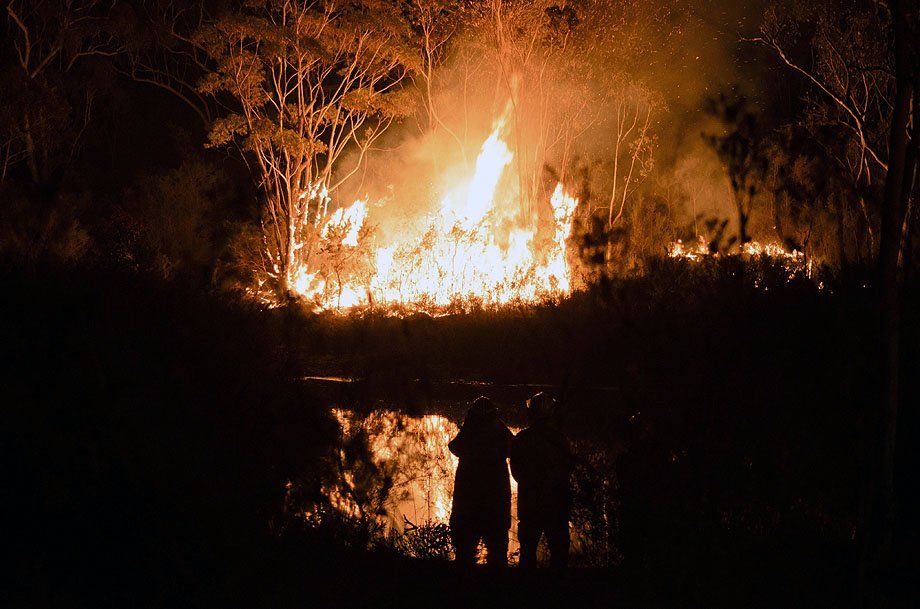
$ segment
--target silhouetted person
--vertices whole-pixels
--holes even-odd
[[[569,552],[569,521],[571,509],[572,493],[570,480],[573,467],[573,459],[567,440],[561,431],[555,409],[555,400],[543,393],[538,393],[527,401],[527,411],[531,426],[516,435],[512,443],[510,464],[513,476],[518,483],[518,537],[520,544],[520,567],[533,568],[536,564],[537,549],[541,535],[545,534],[550,552],[550,564],[554,569],[567,567]]]
[[[507,459],[509,455],[512,434],[499,418],[497,409],[489,399],[481,397],[474,401],[458,434],[449,444],[449,450],[459,458],[455,481],[450,523],[452,539],[458,563],[474,564],[479,540],[483,540],[487,549],[487,562],[491,565],[507,565],[511,494]]]

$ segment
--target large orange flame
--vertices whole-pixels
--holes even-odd
[[[321,276],[307,268],[294,269],[291,284],[297,293],[316,303],[319,309],[342,309],[373,303],[382,305],[399,304],[440,307],[473,297],[488,305],[516,301],[532,302],[567,294],[571,291],[571,272],[566,259],[566,241],[570,235],[577,199],[566,193],[562,184],[558,183],[550,200],[552,226],[540,234],[549,236],[538,241],[538,223],[535,217],[523,222],[508,211],[508,201],[498,201],[499,184],[515,157],[503,137],[507,121],[507,112],[495,124],[491,133],[482,145],[471,178],[444,194],[438,209],[419,222],[423,230],[410,230],[385,247],[372,247],[372,273],[362,281]],[[320,230],[321,240],[337,239],[340,246],[355,248],[368,245],[359,241],[362,227],[368,214],[367,201],[360,200],[331,214]]]

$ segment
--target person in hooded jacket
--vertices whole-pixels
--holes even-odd
[[[507,565],[510,522],[511,492],[507,460],[513,435],[499,418],[497,409],[488,398],[480,397],[474,401],[458,434],[447,446],[459,460],[455,480],[450,522],[452,540],[458,563],[471,565],[475,563],[477,547],[480,539],[484,541],[487,551],[487,564],[500,566]]]

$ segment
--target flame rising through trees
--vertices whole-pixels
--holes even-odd
[[[510,108],[493,124],[493,130],[483,142],[471,175],[457,186],[447,189],[435,211],[411,220],[389,243],[379,244],[370,221],[371,209],[367,198],[356,200],[350,205],[325,214],[331,200],[325,187],[315,185],[301,196],[315,203],[316,213],[311,220],[316,228],[312,242],[297,242],[294,250],[306,252],[292,269],[289,284],[294,292],[321,310],[343,311],[362,306],[403,306],[432,313],[476,301],[489,306],[517,302],[532,303],[569,295],[573,288],[572,273],[567,254],[567,242],[572,235],[573,219],[579,202],[558,182],[549,200],[548,214],[535,212],[529,202],[518,199],[512,189],[502,188],[503,180],[513,169],[514,154],[504,139]],[[765,256],[781,263],[790,277],[814,275],[814,262],[799,251],[789,251],[777,243],[747,242],[738,251],[743,256],[753,258]],[[696,243],[686,244],[679,240],[669,245],[668,256],[696,262],[717,255],[701,236]]]
[[[531,302],[567,295],[571,290],[571,271],[566,259],[566,242],[571,232],[577,199],[566,193],[562,184],[558,183],[550,199],[551,215],[541,224],[535,215],[522,219],[508,199],[498,195],[499,185],[514,157],[502,135],[507,123],[507,112],[495,124],[491,133],[481,146],[473,175],[464,183],[443,195],[438,210],[421,220],[422,230],[409,230],[385,247],[374,247],[365,224],[368,214],[368,202],[360,200],[329,215],[319,232],[319,251],[335,251],[338,260],[368,258],[367,270],[363,272],[343,272],[340,267],[323,270],[311,269],[309,261],[294,270],[291,284],[299,295],[315,303],[318,309],[346,309],[361,305],[415,305],[423,309],[443,307],[457,301],[478,299],[487,304],[501,304],[516,301]]]

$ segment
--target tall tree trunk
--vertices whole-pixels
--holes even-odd
[[[866,257],[862,260],[872,260],[876,252],[876,243],[871,214],[869,213],[868,206],[864,197],[859,195],[859,205],[862,215],[863,221],[865,225],[866,251]],[[861,242],[860,243],[860,251],[862,251]]]
[[[849,267],[849,261],[847,251],[846,228],[846,209],[842,197],[838,196],[834,196],[835,203],[836,229],[836,233],[838,252],[838,262],[840,267],[843,272],[847,271]]]
[[[899,260],[903,243],[902,228],[906,211],[904,188],[910,188],[908,177],[912,178],[916,158],[908,153],[910,141],[908,131],[913,91],[913,58],[910,46],[909,15],[905,3],[900,0],[892,0],[890,4],[894,34],[896,90],[890,127],[888,168],[882,204],[878,268],[879,286],[882,387],[882,400],[875,411],[870,429],[868,477],[863,489],[859,576],[862,605],[877,607],[884,601],[886,579],[890,576],[895,522],[895,482],[894,477],[900,386],[900,275]]]
[[[911,122],[910,145],[907,152],[904,181],[902,185],[902,218],[901,239],[898,262],[899,269],[910,269],[911,239],[911,229],[912,217],[916,201],[916,192],[918,177],[920,177],[920,102],[920,66],[918,62],[920,58],[915,52],[914,56],[913,93],[913,109]],[[903,275],[900,280],[906,280]]]
[[[38,165],[36,147],[34,141],[31,119],[27,111],[24,116],[23,129],[23,138],[25,142],[27,164],[33,183],[38,184],[41,178]]]

